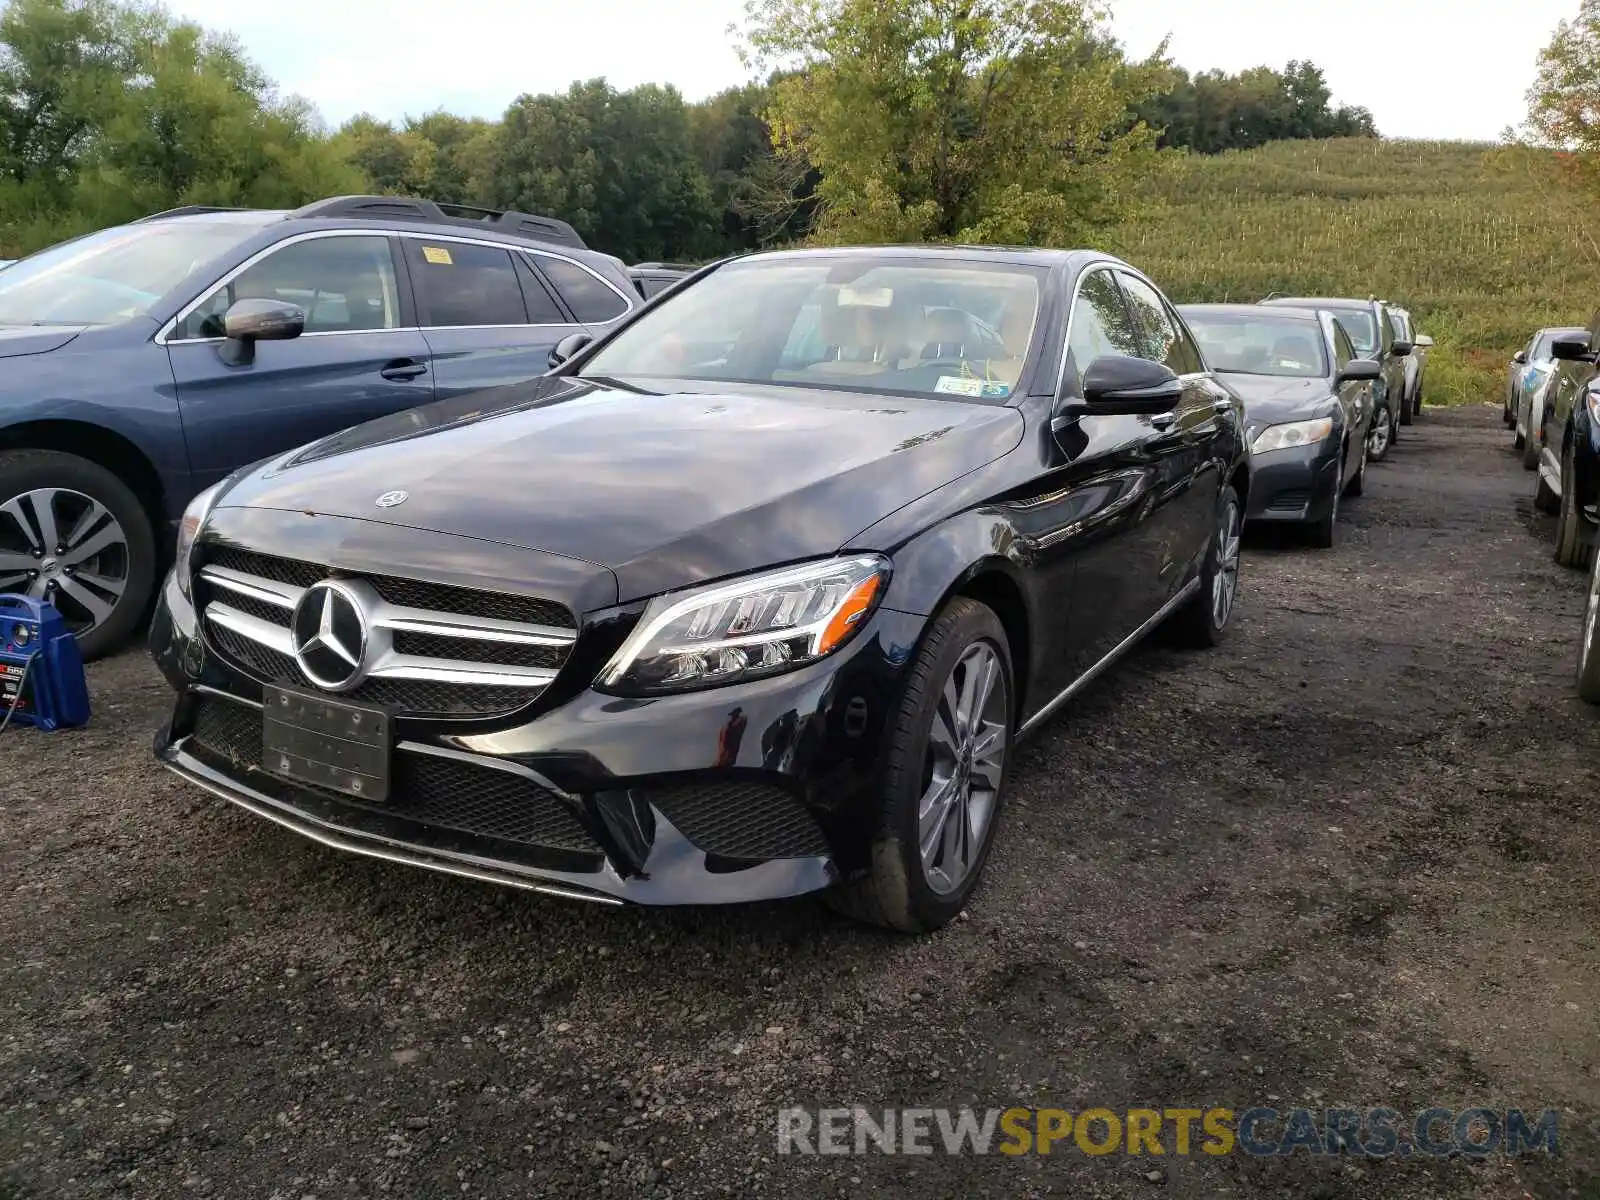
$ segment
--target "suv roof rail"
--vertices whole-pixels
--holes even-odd
[[[389,196],[358,195],[333,197],[310,203],[289,213],[289,219],[320,218],[361,218],[413,221],[493,228],[498,231],[578,248],[588,248],[582,238],[570,224],[554,217],[458,204],[441,204],[427,199]]]
[[[185,205],[143,216],[135,219],[132,223],[138,223],[167,218],[212,213],[247,211],[241,207],[233,206]]]
[[[1285,294],[1278,291],[1273,291],[1263,299],[1268,301],[1283,298]]]

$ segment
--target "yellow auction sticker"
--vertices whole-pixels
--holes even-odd
[[[442,247],[424,246],[422,250],[425,261],[431,264],[444,265],[452,265],[453,261],[449,251]]]

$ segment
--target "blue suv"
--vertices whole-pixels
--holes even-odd
[[[551,217],[463,208],[394,197],[339,197],[287,212],[188,207],[75,239],[8,266],[0,275],[0,587],[52,600],[74,630],[87,657],[102,654],[126,638],[147,608],[172,530],[192,496],[244,465],[367,420],[439,399],[534,377],[548,370],[552,350],[569,334],[596,335],[643,303],[620,259],[589,250],[570,226]]]

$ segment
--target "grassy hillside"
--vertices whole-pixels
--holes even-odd
[[[1212,157],[1173,155],[1164,173],[1148,181],[1148,208],[1118,232],[1112,247],[1151,275],[1178,301],[1254,301],[1274,291],[1292,294],[1379,295],[1407,306],[1439,344],[1430,361],[1428,399],[1436,403],[1496,398],[1506,360],[1539,325],[1586,323],[1600,303],[1600,207],[1562,186],[1548,156],[1475,144],[1337,140],[1283,143]]]

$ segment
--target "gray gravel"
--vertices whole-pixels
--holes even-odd
[[[1446,1196],[1595,1195],[1600,1073],[1596,716],[1574,700],[1571,675],[1583,586],[1549,559],[1549,531],[1491,407],[1428,413],[1344,511],[1340,547],[1321,553],[1270,540],[1249,546],[1238,624],[1228,645],[1199,656],[1153,646],[1137,653],[1024,750],[988,883],[964,918],[936,937],[908,941],[847,925],[813,901],[735,910],[633,911],[575,905],[334,855],[212,800],[156,770],[147,747],[168,695],[142,652],[93,667],[95,723],[77,734],[0,734],[0,1198],[486,1196]],[[1128,1157],[778,1159],[773,1131],[779,1105],[1352,1105],[1419,1109],[1433,1103],[1562,1108],[1562,1158],[1431,1163]]]

